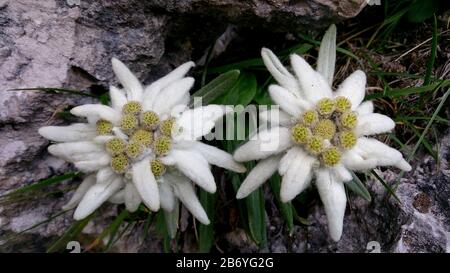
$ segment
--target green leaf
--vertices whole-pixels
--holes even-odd
[[[220,96],[231,89],[235,84],[240,74],[240,70],[233,70],[220,75],[207,84],[203,87],[194,93],[191,97],[190,107],[194,106],[194,97],[201,97],[204,105],[206,105],[213,101]]]
[[[247,210],[247,216],[250,234],[252,238],[260,247],[264,247],[267,242],[267,236],[265,216],[265,208],[263,192],[262,186],[252,193],[245,199]]]
[[[409,95],[413,94],[417,94],[424,93],[437,90],[438,88],[443,87],[450,85],[450,79],[447,79],[430,85],[417,87],[410,87],[406,88],[394,89],[384,92],[374,93],[366,96],[364,100],[370,100],[379,98],[390,97],[390,98],[395,97],[400,97]]]
[[[87,217],[82,220],[78,221],[77,221],[71,225],[61,237],[52,244],[51,244],[47,250],[47,253],[51,253],[60,251],[64,249],[67,245],[67,243],[75,238],[82,232],[84,228],[89,222],[92,218],[95,213],[93,213]]]
[[[389,185],[373,170],[372,169],[371,173],[385,188],[388,192],[390,194],[400,203],[401,203],[401,201],[398,197],[395,192],[395,189],[393,188]]]
[[[351,172],[353,178],[354,179],[345,183],[345,184],[347,187],[349,189],[366,200],[370,202],[371,200],[371,196],[369,192],[365,186],[362,182],[356,175],[354,172]]]
[[[273,194],[275,197],[278,207],[280,210],[282,215],[286,222],[289,232],[290,236],[293,232],[294,228],[294,223],[293,208],[291,202],[285,203],[282,202],[280,198],[280,190],[281,186],[280,177],[277,173],[271,177],[269,181]]]
[[[212,224],[208,225],[200,224],[199,227],[199,252],[205,253],[209,252],[214,243],[214,224],[213,224],[215,216],[215,206],[217,198],[217,193],[211,194],[201,189],[199,191],[200,201],[208,216]]]
[[[40,189],[50,185],[54,184],[70,179],[77,177],[82,175],[84,173],[78,172],[71,172],[62,175],[50,177],[51,178],[41,180],[35,183],[30,184],[22,187],[11,192],[1,196],[1,198],[14,196],[25,193],[31,191]]]
[[[93,97],[98,98],[98,96],[78,90],[71,89],[57,88],[50,88],[37,87],[33,88],[29,88],[11,89],[7,91],[40,91],[52,93],[66,93],[83,96]]]
[[[433,14],[437,12],[439,8],[439,0],[415,0],[409,7],[409,9],[407,15],[408,21],[414,23],[420,23],[433,16]]]
[[[256,59],[251,59],[225,65],[217,67],[211,68],[209,69],[208,73],[223,73],[232,70],[236,69],[238,70],[251,68],[256,67],[264,67],[264,64],[261,58],[254,58]]]
[[[235,84],[229,91],[225,93],[221,96],[214,100],[214,103],[226,105],[241,105],[245,106],[249,104],[253,99],[256,93],[257,87],[257,83],[256,78],[252,73],[241,73],[238,79]]]
[[[437,28],[437,19],[435,15],[434,14],[433,27],[433,31],[432,42],[430,52],[430,56],[427,62],[427,68],[423,84],[424,86],[429,85],[435,61],[437,48],[437,41],[438,37]],[[434,1],[430,1],[428,2],[432,2]]]
[[[114,241],[115,241],[115,237],[119,229],[120,225],[124,222],[125,218],[129,216],[131,214],[126,210],[124,209],[114,220],[107,228],[109,237],[108,242],[106,246],[108,249],[112,246]]]

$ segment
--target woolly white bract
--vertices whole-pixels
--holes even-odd
[[[282,202],[289,202],[304,190],[314,180],[321,199],[324,205],[328,221],[330,237],[337,242],[342,235],[343,221],[346,205],[346,195],[343,182],[353,180],[350,171],[365,171],[380,166],[393,166],[408,172],[411,168],[400,152],[369,136],[391,131],[395,125],[394,121],[384,115],[373,113],[373,105],[371,101],[363,101],[365,94],[366,77],[363,71],[355,71],[333,92],[331,88],[335,63],[336,28],[333,24],[324,36],[319,53],[317,71],[312,68],[303,58],[295,54],[289,56],[293,73],[289,72],[269,49],[263,48],[261,53],[264,63],[278,84],[269,86],[269,93],[272,99],[280,108],[278,121],[272,122],[270,128],[259,133],[256,137],[237,149],[234,154],[234,160],[241,162],[255,160],[261,160],[244,180],[237,193],[237,198],[244,198],[266,181],[277,169],[282,178],[280,194]],[[268,111],[260,116],[269,120],[272,112]]]
[[[110,106],[99,104],[89,104],[75,107],[70,111],[75,116],[87,118],[87,123],[78,123],[67,126],[49,126],[40,128],[39,133],[44,137],[57,143],[47,147],[50,153],[74,164],[76,168],[88,174],[63,209],[76,208],[74,218],[78,220],[88,216],[105,202],[124,203],[130,212],[136,211],[142,201],[152,211],[162,209],[169,214],[166,219],[176,218],[178,214],[178,199],[201,223],[209,224],[209,220],[196,195],[192,181],[205,190],[212,193],[216,191],[216,185],[210,169],[210,163],[237,172],[244,172],[245,168],[234,161],[231,155],[217,148],[201,143],[198,139],[210,132],[219,118],[232,110],[228,106],[212,105],[188,109],[189,91],[195,79],[184,76],[195,63],[188,62],[180,66],[167,75],[148,86],[144,87],[127,67],[117,59],[112,58],[112,67],[123,88],[110,87]]]

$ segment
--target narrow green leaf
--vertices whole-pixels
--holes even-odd
[[[66,93],[83,96],[93,97],[98,98],[98,96],[85,92],[83,92],[79,90],[70,89],[58,88],[48,88],[40,87],[37,87],[33,88],[27,88],[11,89],[7,91],[39,91],[53,93]]]
[[[436,15],[434,15],[433,26],[433,31],[432,42],[430,52],[430,56],[427,62],[427,68],[423,84],[424,86],[429,85],[436,57],[437,45],[438,34],[437,29],[437,20]],[[428,2],[428,1],[420,1],[423,2]],[[434,1],[430,1],[429,2],[433,2]]]
[[[22,187],[11,192],[1,196],[1,198],[15,196],[19,194],[22,194],[31,191],[40,189],[50,185],[54,184],[70,179],[83,175],[82,174],[81,172],[71,172],[62,175],[50,177],[51,178],[41,180],[35,183],[30,184]]]
[[[106,246],[108,248],[110,248],[115,240],[115,237],[119,229],[120,225],[124,222],[125,218],[129,216],[130,213],[125,209],[113,220],[113,221],[108,227],[108,233],[107,233],[109,236],[108,242]]]
[[[246,201],[247,213],[250,234],[252,238],[260,247],[264,247],[266,245],[267,241],[265,214],[265,206],[264,201],[263,190],[261,186],[260,188],[256,190],[248,196],[245,200]]]
[[[82,232],[84,228],[90,221],[95,213],[93,213],[87,217],[82,220],[78,221],[77,221],[71,225],[61,237],[52,244],[51,244],[47,250],[47,254],[48,253],[58,252],[64,249],[67,245],[67,243],[75,238]]]
[[[371,200],[371,196],[369,192],[365,186],[362,182],[356,175],[354,172],[351,172],[353,178],[354,179],[345,183],[345,184],[347,187],[349,189],[366,200],[370,202]]]
[[[4,238],[5,237],[0,237],[1,244],[5,244],[13,240],[18,237],[24,233],[32,230],[50,222],[58,217],[63,215],[69,211],[71,210],[66,210],[50,216],[46,219],[45,220],[35,224],[30,227],[23,230],[8,237]]]
[[[448,79],[425,86],[415,87],[402,88],[398,89],[394,89],[384,92],[374,93],[366,96],[364,100],[370,100],[379,98],[390,97],[390,98],[395,97],[400,97],[409,95],[414,94],[418,94],[437,90],[438,88],[443,87],[450,85],[450,79]]]
[[[431,127],[438,114],[447,101],[450,95],[450,87],[442,97],[440,102],[433,114],[427,125],[423,131],[418,141],[415,145],[408,157],[407,160],[409,162],[411,161],[421,144],[422,140],[422,138],[423,140]],[[397,178],[395,187],[399,186],[400,180],[404,174],[403,170]]]
[[[220,75],[207,84],[203,87],[194,93],[191,97],[190,107],[192,107],[194,103],[194,97],[201,97],[203,104],[207,105],[208,104],[226,92],[228,92],[235,84],[239,76],[240,72],[239,70],[233,70]]]
[[[269,183],[271,187],[272,191],[282,215],[286,222],[290,236],[293,232],[294,228],[294,223],[293,208],[291,202],[285,203],[282,202],[280,198],[280,190],[281,186],[280,177],[277,173],[270,178]]]
[[[141,240],[141,241],[143,244],[148,236],[150,227],[150,226],[154,218],[154,214],[149,212],[145,223],[143,229]]]
[[[205,225],[200,223],[199,228],[199,252],[204,253],[209,252],[214,243],[214,224],[215,212],[215,206],[217,198],[217,193],[211,194],[201,189],[199,191],[200,201],[208,216],[211,222],[211,225]]]
[[[389,185],[373,170],[372,169],[371,173],[386,189],[390,195],[391,194],[400,204],[401,202],[401,201],[396,194],[394,189]]]

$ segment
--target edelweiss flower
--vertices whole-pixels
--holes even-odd
[[[350,171],[365,171],[380,166],[394,166],[408,172],[411,168],[400,152],[369,136],[391,131],[396,124],[390,118],[384,115],[373,113],[373,103],[369,101],[363,102],[365,94],[366,77],[363,71],[355,71],[333,93],[331,86],[334,71],[335,55],[335,27],[332,26],[322,42],[318,60],[318,71],[314,70],[303,58],[295,54],[291,55],[290,60],[295,76],[290,73],[269,49],[262,48],[262,57],[265,65],[279,84],[269,86],[269,93],[274,102],[280,106],[281,110],[278,114],[271,110],[261,113],[263,119],[270,120],[270,116],[279,114],[278,122],[271,119],[271,128],[259,133],[256,140],[251,140],[236,150],[234,156],[235,160],[241,162],[262,159],[249,174],[238,190],[237,198],[244,198],[269,178],[277,169],[282,178],[280,194],[282,202],[288,202],[304,190],[315,177],[315,183],[326,211],[331,238],[337,242],[341,237],[346,203],[346,195],[343,182],[353,180]]]
[[[208,224],[209,220],[196,195],[191,180],[205,190],[212,193],[216,191],[216,186],[209,163],[238,172],[246,171],[244,167],[234,161],[231,155],[214,147],[201,143],[198,139],[210,132],[218,118],[231,111],[226,106],[212,105],[190,109],[186,108],[190,98],[189,90],[193,85],[194,79],[185,75],[194,63],[188,62],[180,66],[164,77],[144,88],[138,80],[122,62],[113,57],[112,67],[124,89],[110,86],[110,96],[111,106],[99,104],[89,104],[75,107],[70,111],[73,115],[87,118],[88,123],[78,123],[67,126],[51,126],[39,128],[39,133],[49,140],[63,143],[53,144],[47,148],[50,153],[71,162],[80,170],[89,174],[77,189],[69,203],[65,205],[65,209],[77,207],[73,217],[78,220],[85,218],[105,202],[124,203],[130,212],[136,211],[141,201],[152,211],[157,211],[161,207],[168,212],[174,211],[178,198],[201,223]]]

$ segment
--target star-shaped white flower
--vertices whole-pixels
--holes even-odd
[[[57,143],[49,146],[48,151],[52,154],[73,163],[77,169],[89,174],[75,192],[71,200],[65,205],[65,209],[75,208],[74,218],[78,220],[86,217],[107,201],[115,203],[124,203],[130,212],[136,211],[142,201],[151,211],[157,211],[161,207],[167,212],[173,211],[179,199],[201,223],[209,224],[209,220],[196,195],[192,181],[205,190],[212,193],[216,192],[216,185],[210,169],[211,164],[241,173],[246,169],[234,161],[231,155],[219,149],[197,141],[204,135],[210,132],[219,118],[231,111],[227,106],[211,105],[189,109],[187,105],[190,99],[189,90],[193,86],[194,78],[184,76],[195,63],[188,62],[180,66],[167,75],[145,87],[139,81],[123,63],[113,57],[112,67],[123,88],[110,87],[110,105],[90,104],[75,107],[70,111],[75,116],[87,118],[88,123],[78,123],[67,126],[49,126],[40,128],[39,133],[46,138]]]
[[[341,238],[346,202],[346,195],[343,182],[353,180],[350,171],[365,171],[380,166],[394,166],[407,172],[412,168],[403,158],[400,152],[369,136],[391,131],[395,125],[394,121],[385,115],[373,113],[373,104],[370,100],[364,102],[366,79],[365,73],[359,70],[354,72],[340,85],[336,91],[332,91],[331,86],[334,71],[335,55],[335,28],[333,25],[324,37],[318,59],[318,71],[314,70],[303,58],[295,54],[289,56],[294,75],[285,68],[274,54],[268,49],[262,48],[262,57],[266,66],[279,85],[269,85],[269,92],[272,99],[280,107],[280,111],[274,109],[261,113],[262,118],[270,121],[272,127],[259,133],[255,140],[251,140],[236,150],[234,156],[235,160],[241,162],[256,160],[261,160],[249,174],[238,190],[237,198],[244,198],[266,181],[277,169],[282,178],[280,195],[282,202],[289,202],[304,190],[314,180],[324,206],[328,221],[330,235],[333,240],[337,241]],[[280,116],[277,121],[270,118]]]

